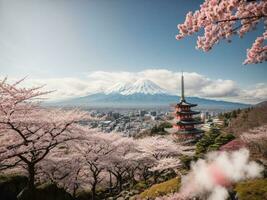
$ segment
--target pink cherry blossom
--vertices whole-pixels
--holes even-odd
[[[212,49],[215,44],[222,40],[226,40],[230,42],[233,35],[238,34],[241,38],[248,32],[254,30],[261,21],[266,25],[267,23],[267,0],[249,2],[245,0],[206,0],[203,4],[200,5],[200,9],[194,12],[188,12],[185,19],[184,23],[178,25],[179,33],[175,38],[178,40],[198,32],[203,29],[204,31],[204,35],[198,37],[196,49],[201,49],[206,52]],[[250,49],[247,52],[247,58],[244,62],[244,64],[260,63],[267,60],[267,46],[263,44],[266,39],[266,29],[263,36],[257,38]]]

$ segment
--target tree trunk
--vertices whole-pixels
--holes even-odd
[[[113,185],[112,180],[112,174],[113,173],[109,172],[109,193],[112,194],[112,189]]]
[[[96,188],[98,181],[98,176],[97,178],[98,174],[96,173],[94,173],[93,176],[92,189],[91,188],[92,196],[92,200],[95,200],[96,196]]]
[[[34,183],[35,179],[35,165],[32,163],[28,162],[27,164],[28,176],[28,182],[26,187],[18,194],[17,199],[22,200],[36,200],[35,193],[35,187]]]
[[[95,181],[92,185],[92,190],[91,188],[92,196],[92,200],[95,200],[96,194],[96,184]]]
[[[35,165],[33,163],[29,163],[28,166],[28,187],[29,191],[34,192],[35,188],[34,181],[35,183]]]
[[[122,181],[123,183],[122,178],[119,174],[118,178],[119,186],[119,192],[123,191],[122,190],[122,183],[123,185]]]

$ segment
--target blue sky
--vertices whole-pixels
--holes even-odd
[[[183,22],[188,11],[197,9],[202,1],[196,0],[87,0],[70,1],[66,0],[0,0],[0,67],[2,76],[19,77],[27,75],[31,79],[49,79],[72,78],[84,80],[96,71],[113,72],[128,72],[137,73],[141,71],[152,69],[164,69],[174,72],[184,71],[203,75],[209,79],[216,80],[221,79],[234,81],[241,89],[251,88],[259,84],[267,84],[267,70],[266,63],[262,64],[244,66],[242,63],[246,55],[246,49],[250,47],[256,36],[262,35],[263,27],[247,35],[243,39],[235,38],[232,43],[222,42],[211,51],[206,53],[195,49],[197,37],[193,36],[180,41],[175,41],[175,36],[178,32],[177,24]]]

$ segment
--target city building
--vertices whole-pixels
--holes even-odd
[[[197,104],[192,104],[188,102],[185,100],[184,91],[184,78],[182,73],[181,80],[181,95],[180,102],[176,104],[175,109],[174,115],[174,119],[172,121],[173,127],[165,130],[173,134],[180,142],[187,143],[193,143],[197,141],[202,135],[204,131],[195,127],[197,125],[203,123],[200,121],[198,121],[193,118],[193,116],[200,113],[201,112],[191,110],[191,108],[197,106]]]

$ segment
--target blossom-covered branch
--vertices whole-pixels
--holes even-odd
[[[255,29],[260,22],[262,20],[265,25],[267,24],[267,1],[263,0],[259,1],[233,0],[206,0],[200,7],[200,9],[194,12],[189,12],[186,16],[184,23],[178,25],[179,33],[175,38],[178,40],[198,32],[204,29],[204,35],[198,37],[196,48],[201,49],[204,51],[208,51],[221,40],[225,39],[230,42],[233,35],[238,34],[241,38],[248,32]],[[266,29],[262,36],[258,37],[250,49],[247,50],[247,58],[244,62],[244,64],[260,63],[267,60],[267,47],[263,42],[266,41]]]

